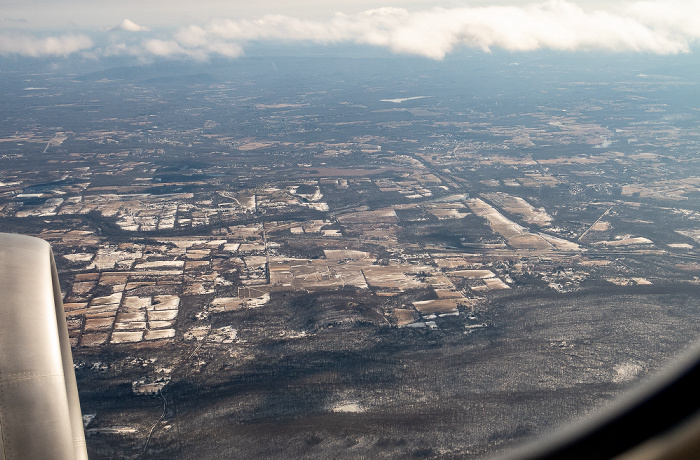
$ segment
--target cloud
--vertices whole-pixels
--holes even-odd
[[[688,53],[700,40],[700,0],[624,0],[595,7],[590,3],[567,0],[550,0],[536,3],[410,10],[392,7],[378,8],[354,14],[337,13],[326,20],[318,20],[282,15],[267,15],[257,19],[216,19],[204,24],[192,24],[170,33],[162,31],[156,34],[128,19],[124,19],[120,26],[112,30],[112,43],[103,48],[93,48],[91,39],[81,34],[70,34],[45,38],[0,33],[0,55],[17,54],[32,56],[63,55],[91,48],[95,55],[130,55],[148,59],[153,57],[207,59],[213,56],[237,57],[242,55],[246,46],[253,42],[307,42],[321,44],[361,44],[384,48],[396,53],[421,56],[438,60],[461,48],[479,49],[487,52],[498,49],[519,52],[535,50],[633,52],[664,54]],[[144,32],[137,36],[129,32]]]
[[[20,34],[0,33],[0,56],[17,55],[32,57],[65,56],[81,51],[90,50],[93,46],[93,42],[88,36],[81,34],[66,34],[58,36],[52,36],[40,38],[35,36],[24,34]]]
[[[147,27],[141,26],[128,19],[124,19],[120,26],[119,27],[123,30],[133,32],[137,32],[146,31],[150,30]]]
[[[329,20],[324,22],[279,15],[268,15],[256,20],[215,20],[203,26],[193,25],[180,29],[167,43],[149,44],[146,49],[157,56],[186,55],[205,56],[214,53],[232,57],[242,54],[244,44],[254,41],[305,41],[323,44],[340,43],[366,44],[386,48],[393,52],[441,59],[461,46],[489,51],[499,49],[514,51],[529,51],[543,49],[568,51],[599,50],[614,52],[646,52],[660,54],[673,54],[689,52],[692,45],[700,39],[700,1],[639,1],[615,6],[608,9],[585,9],[569,1],[552,0],[548,2],[513,6],[462,7],[411,11],[399,8],[379,8],[352,15],[338,13]]]
[[[691,37],[696,40],[700,39],[700,1],[695,0],[685,1],[680,1],[676,0],[667,3],[658,1],[639,1],[628,5],[624,12],[626,14],[637,19],[642,22],[657,30],[663,30],[670,34],[680,37]]]
[[[194,47],[183,46],[178,41],[173,40],[150,39],[143,42],[143,47],[147,54],[159,57],[188,57],[200,60],[205,60],[212,54],[216,54],[233,58],[243,55],[243,49],[239,44],[218,40],[209,41],[202,46]]]

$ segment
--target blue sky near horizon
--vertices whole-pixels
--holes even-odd
[[[321,2],[317,0],[284,1],[266,0],[251,2],[152,0],[110,2],[103,0],[0,0],[0,57],[60,57],[77,56],[93,60],[112,57],[124,57],[143,62],[154,59],[188,59],[203,61],[214,58],[236,58],[245,55],[250,45],[268,43],[370,46],[400,55],[410,55],[439,60],[462,49],[520,52],[543,50],[574,52],[627,52],[671,55],[691,53],[700,39],[700,0],[547,0],[541,1],[519,0],[484,1],[364,0]]]

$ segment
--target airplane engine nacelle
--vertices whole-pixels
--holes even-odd
[[[83,426],[68,334],[56,269],[50,245],[41,239],[13,234],[0,234],[0,460],[21,459],[87,459]]]

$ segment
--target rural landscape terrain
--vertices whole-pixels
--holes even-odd
[[[700,102],[691,60],[616,55],[617,60],[543,53],[524,56],[501,53],[457,56],[438,62],[409,58],[259,57],[208,63],[170,62],[119,67],[0,71],[0,231],[33,235],[51,242],[58,267],[91,458],[483,458],[559,427],[600,407],[681,352],[700,332]]]

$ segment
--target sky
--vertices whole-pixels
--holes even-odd
[[[548,0],[542,1],[520,0],[485,1],[363,0],[341,1],[282,0],[230,1],[220,0],[0,0],[0,57],[20,56],[33,58],[77,56],[95,60],[118,56],[144,61],[155,59],[188,59],[203,61],[216,57],[235,59],[244,55],[251,45],[269,43],[335,45],[354,44],[381,48],[399,55],[421,56],[427,59],[440,60],[461,49],[520,52],[551,50],[568,52],[647,53],[662,55],[692,53],[700,41],[700,0]]]

